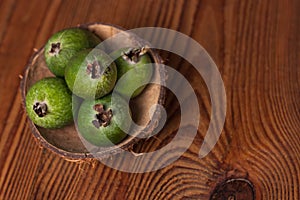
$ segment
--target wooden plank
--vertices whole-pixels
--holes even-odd
[[[0,60],[1,66],[0,83],[3,87],[0,91],[0,102],[2,114],[0,118],[0,199],[209,199],[215,188],[222,188],[223,195],[229,195],[225,186],[217,187],[226,179],[237,178],[250,181],[254,186],[256,199],[300,199],[300,134],[300,95],[299,90],[300,64],[300,22],[299,18],[300,2],[295,0],[238,1],[234,0],[223,1],[215,0],[192,1],[174,0],[169,1],[151,0],[82,1],[78,0],[72,1],[17,1],[3,0],[0,4]],[[167,60],[167,64],[173,67],[187,78],[197,94],[201,116],[198,133],[189,149],[180,159],[163,169],[149,173],[133,174],[117,171],[99,163],[80,163],[68,162],[48,151],[38,147],[32,136],[20,104],[21,98],[18,90],[19,82],[18,76],[22,71],[34,48],[40,48],[51,34],[61,29],[83,23],[96,21],[115,24],[128,29],[138,27],[153,26],[170,28],[185,33],[197,41],[207,50],[218,66],[225,84],[227,99],[227,110],[225,126],[219,141],[210,154],[203,159],[199,159],[198,153],[209,124],[211,112],[211,105],[208,90],[202,78],[190,64],[177,56],[170,53],[162,52],[162,56]],[[160,134],[136,145],[135,152],[147,152],[157,150],[170,142],[176,133],[180,121],[179,106],[175,97],[169,92],[166,104],[168,115],[168,122]],[[236,196],[249,194],[245,190],[243,194],[236,192]],[[184,128],[189,133],[189,127]]]

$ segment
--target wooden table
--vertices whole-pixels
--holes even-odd
[[[125,0],[103,1],[84,0],[48,1],[32,0],[28,1],[2,0],[0,4],[0,61],[1,65],[0,82],[0,101],[1,109],[0,122],[0,199],[173,199],[207,199],[223,195],[228,199],[250,199],[253,191],[256,199],[300,199],[300,58],[300,0],[253,0],[249,1],[227,0],[193,0],[189,1],[177,0],[166,1],[162,0]],[[99,162],[87,163],[69,162],[49,151],[39,147],[33,138],[22,107],[19,86],[21,74],[34,48],[41,48],[52,33],[64,28],[87,22],[104,22],[118,25],[127,29],[150,26],[167,28],[179,31],[194,39],[204,47],[215,61],[223,79],[227,97],[227,109],[225,125],[219,141],[212,151],[203,160],[198,157],[199,150],[208,127],[211,111],[210,97],[203,80],[188,63],[168,53],[162,54],[167,63],[186,77],[193,87],[197,95],[201,112],[201,120],[196,138],[188,150],[174,163],[158,171],[137,174],[121,172],[107,167]],[[175,134],[180,117],[178,105],[174,96],[169,95],[166,102],[168,120],[162,132],[155,137],[140,143],[135,147],[137,152],[146,152],[155,150],[167,144]]]

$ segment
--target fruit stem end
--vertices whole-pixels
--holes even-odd
[[[44,117],[47,113],[47,104],[44,102],[37,102],[33,105],[33,109],[36,114],[40,117]]]

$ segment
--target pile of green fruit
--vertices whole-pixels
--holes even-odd
[[[131,113],[125,110],[127,102],[122,98],[135,97],[143,91],[144,87],[137,87],[144,81],[150,81],[152,74],[152,68],[145,65],[151,63],[150,57],[144,50],[137,48],[128,48],[116,51],[110,56],[96,47],[101,41],[98,36],[86,29],[80,28],[70,28],[58,32],[51,36],[44,48],[44,54],[47,67],[56,77],[47,77],[40,80],[30,87],[26,96],[26,110],[31,121],[38,126],[50,129],[61,128],[72,123],[77,119],[77,126],[80,133],[88,142],[98,146],[107,146],[112,144],[116,144],[123,140],[126,136],[124,129],[129,130],[130,126],[130,117]],[[117,90],[118,94],[116,100],[111,101],[111,94],[118,80],[126,73],[131,70],[135,70],[129,77],[125,75],[125,79]],[[131,95],[132,88],[138,88],[135,92]],[[114,61],[111,57],[117,58]]]

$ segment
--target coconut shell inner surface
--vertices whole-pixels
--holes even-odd
[[[41,145],[68,159],[79,159],[92,158],[96,154],[98,158],[107,157],[119,151],[115,146],[109,147],[98,147],[91,145],[87,148],[90,150],[93,149],[93,156],[86,148],[87,143],[83,144],[79,134],[76,129],[74,124],[58,129],[45,129],[34,125],[30,119],[29,121],[35,138]],[[143,125],[145,126],[150,123],[149,111],[152,105],[157,104],[164,104],[164,88],[159,85],[149,83],[142,93],[138,96],[130,101],[130,105],[133,120],[139,125]],[[31,59],[25,71],[21,86],[23,101],[25,106],[25,99],[28,89],[36,82],[42,78],[54,76],[48,69],[45,62],[44,54],[44,50],[42,47]],[[113,26],[101,24],[89,24],[82,27],[86,28],[95,33],[103,40],[104,40],[123,30]],[[128,135],[122,142],[116,146],[126,149],[131,148],[139,139]],[[164,72],[163,68],[158,70],[154,71],[153,78],[158,78],[164,81]],[[154,52],[151,49],[149,53],[155,63],[161,63],[160,57]],[[148,129],[143,131],[143,134],[151,133],[155,127],[156,122],[154,122]],[[160,115],[159,111],[155,111],[153,119],[158,121]],[[129,40],[136,44],[137,41],[134,36],[130,36]],[[142,133],[135,133],[136,136]]]

